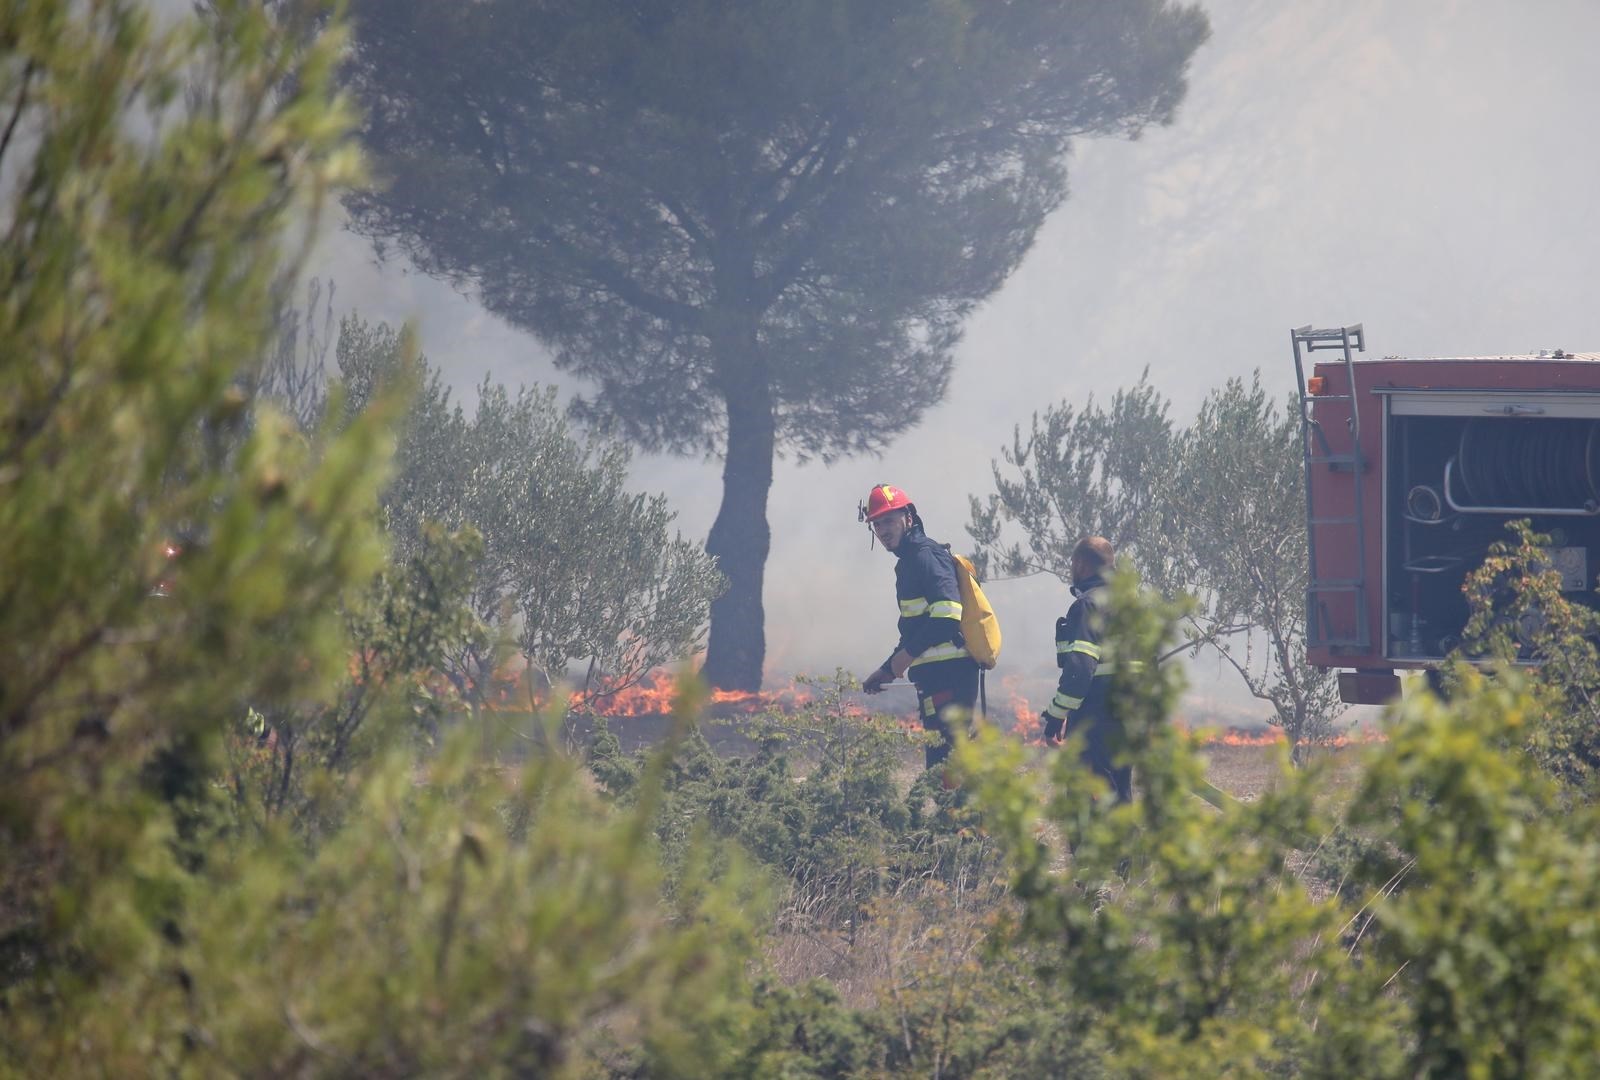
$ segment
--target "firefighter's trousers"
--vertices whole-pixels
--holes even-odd
[[[1108,711],[1085,709],[1073,712],[1066,728],[1068,735],[1081,735],[1085,741],[1080,760],[1086,765],[1109,782],[1119,803],[1130,802],[1132,797],[1130,765],[1114,766],[1113,759],[1124,747],[1122,726]]]
[[[918,712],[923,728],[940,736],[939,742],[925,747],[925,761],[927,769],[940,765],[948,758],[952,746],[951,731],[954,724],[970,724],[976,710],[979,687],[979,670],[975,662],[966,657],[928,664],[921,670],[913,669],[913,679],[918,695]]]

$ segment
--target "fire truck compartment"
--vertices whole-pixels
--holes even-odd
[[[1523,392],[1385,388],[1377,392],[1386,397],[1383,463],[1383,656],[1401,666],[1423,666],[1440,660],[1459,644],[1469,614],[1462,583],[1482,563],[1492,543],[1508,539],[1507,521],[1529,518],[1535,531],[1551,537],[1550,556],[1569,598],[1595,607],[1593,583],[1600,566],[1600,392]],[[1533,632],[1531,625],[1514,628],[1520,635]]]

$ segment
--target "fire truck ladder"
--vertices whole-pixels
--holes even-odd
[[[1332,329],[1315,329],[1309,325],[1291,330],[1300,406],[1308,541],[1307,641],[1310,646],[1362,650],[1370,647],[1366,585],[1366,556],[1363,487],[1364,460],[1361,451],[1360,414],[1354,397],[1355,377],[1352,351],[1366,350],[1362,324]],[[1353,482],[1353,514],[1343,517],[1319,517],[1313,501],[1312,472],[1321,465],[1334,472],[1350,472]],[[1342,349],[1347,391],[1343,394],[1311,394],[1308,390],[1306,372],[1310,352]],[[1329,530],[1348,530],[1356,556],[1355,577],[1330,577],[1322,573],[1318,558],[1319,529],[1326,540]],[[1348,430],[1331,441],[1323,425],[1313,415],[1313,402],[1349,401]],[[1355,619],[1353,632],[1341,632],[1332,628],[1326,597],[1342,593],[1353,597]]]

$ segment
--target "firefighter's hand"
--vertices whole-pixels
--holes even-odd
[[[886,668],[881,667],[869,675],[862,683],[862,690],[868,694],[876,694],[882,691],[884,685],[894,679],[894,675]]]
[[[1058,746],[1061,742],[1064,723],[1063,719],[1044,712],[1040,716],[1043,726],[1043,736],[1046,744],[1052,746]]]

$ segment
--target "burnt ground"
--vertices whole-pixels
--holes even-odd
[[[1277,745],[1234,745],[1218,742],[1202,750],[1207,764],[1207,778],[1214,786],[1242,801],[1252,801],[1279,783],[1281,747]],[[1356,780],[1361,747],[1347,746],[1313,752],[1313,760],[1327,768],[1326,782],[1332,810],[1350,796]],[[662,715],[613,718],[607,722],[627,753],[662,743],[672,729],[673,718]],[[755,752],[757,744],[741,732],[737,716],[713,717],[701,725],[701,733],[716,750],[730,756],[743,756]],[[569,745],[582,746],[588,744],[592,725],[582,722],[568,734]],[[921,767],[921,752],[910,748],[905,755],[905,769],[908,779]]]

